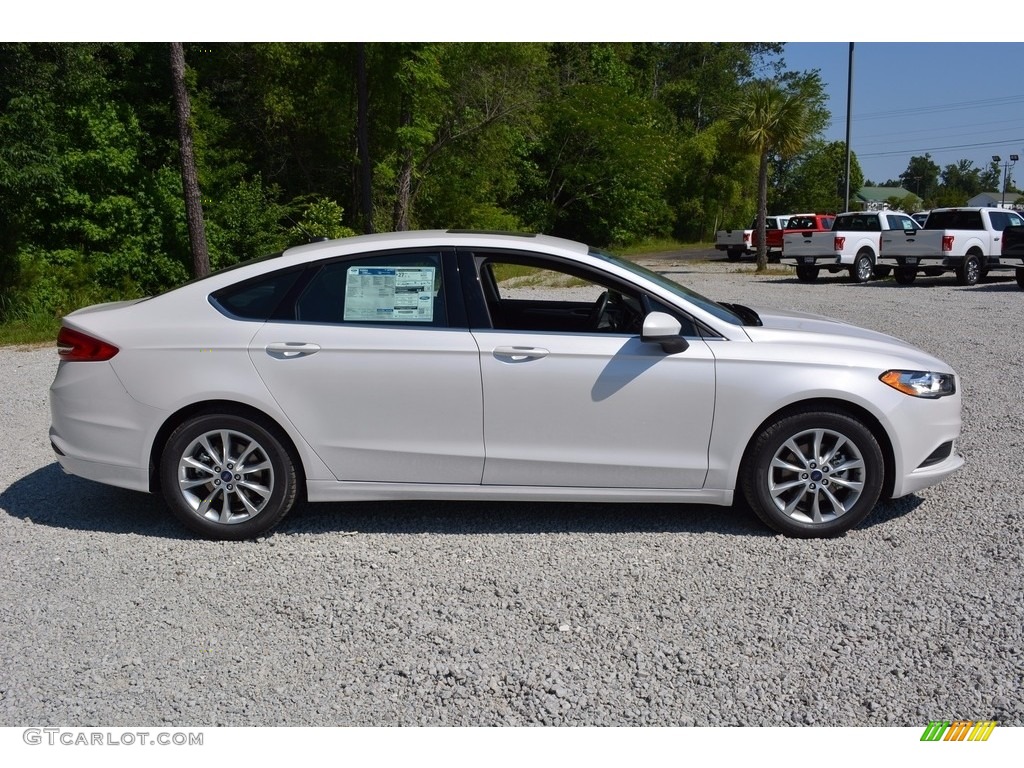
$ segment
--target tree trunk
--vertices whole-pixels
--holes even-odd
[[[366,66],[365,43],[357,43],[357,97],[358,101],[357,118],[358,149],[360,168],[360,195],[364,233],[369,234],[374,232],[372,204],[372,170],[370,165],[369,144],[368,106],[369,102]]]
[[[410,148],[403,151],[403,160],[396,183],[393,223],[395,231],[405,231],[409,229],[409,223],[411,215],[412,191],[412,180],[414,165],[414,154]],[[410,108],[405,107],[401,113],[400,126],[404,128],[412,125],[412,113]]]
[[[407,150],[396,184],[396,195],[394,213],[394,231],[405,231],[409,229],[413,164],[412,152]]]
[[[201,198],[193,146],[190,103],[185,83],[185,61],[182,43],[170,43],[170,54],[173,88],[178,122],[181,170],[190,247],[193,261],[193,275],[198,278],[208,275],[210,271],[209,257],[206,239]]]
[[[756,272],[766,271],[768,261],[766,235],[767,199],[768,175],[768,152],[762,152],[759,166],[758,209],[756,226],[758,239]]]

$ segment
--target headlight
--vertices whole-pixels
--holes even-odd
[[[952,374],[945,374],[923,371],[888,370],[878,378],[884,383],[907,395],[924,398],[938,398],[956,393],[955,376]]]

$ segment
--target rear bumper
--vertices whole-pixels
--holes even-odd
[[[91,480],[140,491],[149,492],[149,440],[162,416],[160,411],[139,403],[128,395],[108,362],[61,362],[50,390],[51,425],[49,435],[58,462],[66,472]]]

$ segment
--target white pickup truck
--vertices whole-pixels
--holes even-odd
[[[1008,228],[1024,226],[1024,220],[1019,213],[1008,209],[981,207],[933,209],[929,214],[925,228],[912,232],[888,232],[883,235],[880,262],[894,266],[895,281],[905,285],[912,284],[919,272],[928,275],[937,275],[953,271],[959,285],[973,285],[991,269],[1001,265],[1003,231]]]
[[[888,274],[889,268],[878,264],[882,233],[892,230],[904,231],[917,230],[919,225],[908,215],[898,211],[874,211],[848,212],[837,215],[829,232],[790,232],[785,234],[782,263],[794,264],[800,281],[811,282],[817,279],[820,270],[825,269],[831,273],[848,272],[852,280],[863,283],[868,281],[872,276],[881,277]]]
[[[756,215],[749,229],[725,230],[716,231],[715,248],[726,252],[728,259],[734,261],[739,259],[743,256],[756,253],[756,248],[752,243],[752,236],[756,226]],[[771,215],[766,217],[766,230],[779,229],[784,229],[790,215]]]

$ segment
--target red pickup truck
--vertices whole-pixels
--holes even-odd
[[[801,232],[830,231],[835,218],[833,214],[813,214],[795,214],[790,216],[786,225],[785,229],[774,229],[766,231],[766,245],[770,257],[776,259],[782,254],[785,234],[792,232]],[[758,244],[757,231],[755,230],[751,239],[751,248],[756,249]]]

